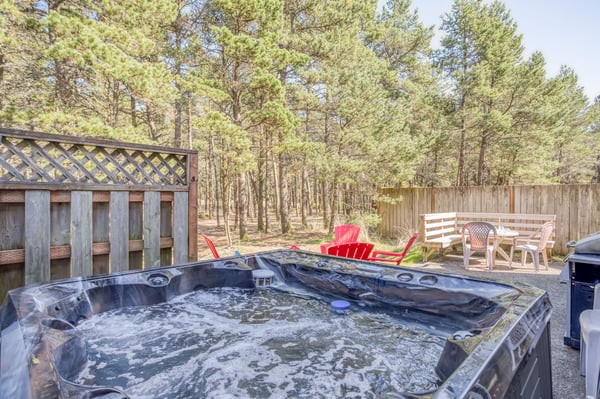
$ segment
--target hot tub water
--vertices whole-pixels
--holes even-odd
[[[313,398],[353,397],[362,398],[398,395],[402,392],[422,392],[437,389],[434,366],[442,352],[447,332],[434,333],[420,329],[384,311],[364,311],[357,305],[345,317],[332,317],[328,301],[296,290],[292,293],[270,288],[258,290],[215,288],[179,296],[168,302],[147,307],[122,308],[100,314],[77,325],[88,343],[88,364],[75,381],[84,384],[120,387],[132,398],[235,397],[259,398],[278,397]]]

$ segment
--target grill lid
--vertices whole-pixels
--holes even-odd
[[[574,248],[574,253],[583,254],[600,254],[600,231],[576,241],[571,241],[566,244],[567,248]]]

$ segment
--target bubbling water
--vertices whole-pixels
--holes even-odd
[[[233,397],[256,398],[354,398],[399,397],[402,392],[426,392],[435,390],[437,378],[433,369],[442,352],[446,335],[437,334],[404,321],[384,311],[370,311],[354,306],[348,315],[340,316],[332,313],[327,300],[273,289],[253,290],[220,288],[198,291],[178,297],[169,302],[152,306],[123,308],[103,313],[77,325],[88,341],[88,365],[74,381],[82,384],[122,388],[131,398],[218,398]]]

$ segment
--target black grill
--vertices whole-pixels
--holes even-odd
[[[567,264],[564,271],[568,272],[569,282],[567,297],[567,325],[565,330],[564,343],[574,348],[579,349],[580,345],[580,332],[579,317],[582,311],[588,309],[592,309],[594,301],[594,286],[600,282],[600,232],[594,234],[577,241],[573,241],[567,244],[567,247],[573,248],[573,252],[564,260]]]

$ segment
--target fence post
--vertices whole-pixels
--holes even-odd
[[[189,242],[191,239],[188,228],[188,220],[190,220],[188,213],[189,209],[188,199],[189,197],[188,193],[182,192],[174,192],[173,209],[173,230],[173,263],[176,264],[187,263],[189,258],[188,254]]]
[[[188,261],[192,262],[198,259],[198,153],[194,153],[188,155],[188,224]]]

